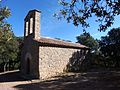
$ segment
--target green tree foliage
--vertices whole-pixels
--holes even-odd
[[[91,49],[89,54],[87,56],[88,60],[87,58],[88,61],[85,62],[88,62],[89,60],[88,66],[89,64],[88,70],[93,69],[91,68],[95,69],[98,68],[102,66],[100,61],[103,59],[100,54],[99,48],[99,44],[98,40],[95,40],[89,33],[85,32],[79,36],[76,37],[78,42],[89,47],[91,48],[89,49]]]
[[[108,33],[107,36],[101,38],[100,45],[101,49],[100,49],[102,53],[103,57],[104,55],[105,61],[105,66],[108,67],[116,67],[116,68],[120,67],[120,28],[115,28],[111,29]]]
[[[95,17],[96,15],[97,19],[95,21],[99,23],[99,29],[97,30],[102,31],[104,31],[114,23],[114,17],[120,14],[120,0],[59,0],[60,6],[61,4],[63,8],[62,8],[58,14],[55,14],[56,17],[57,15],[59,19],[61,18],[65,18],[68,22],[72,21],[75,26],[78,26],[80,23],[84,29],[88,27],[89,27],[89,22],[87,20],[91,17]]]
[[[17,66],[15,67],[20,68],[20,64],[21,56],[21,51],[23,46],[23,42],[24,38],[22,37],[16,37],[18,43],[19,43],[18,47],[19,45],[19,51],[17,55],[17,59],[18,63],[17,61]]]
[[[0,71],[4,71],[12,69],[14,69],[15,64],[17,61],[17,55],[19,51],[18,44],[19,46],[19,44],[16,38],[11,30],[12,29],[10,24],[7,23],[6,18],[7,18],[11,15],[10,10],[6,7],[4,7],[0,6]]]
[[[8,7],[0,7],[0,21],[4,20],[4,19],[9,17],[11,15],[10,10]]]
[[[16,39],[14,35],[13,35],[10,40],[5,40],[6,37],[1,37],[4,39],[0,39],[0,60],[2,64],[1,66],[4,66],[0,68],[5,71],[7,70],[14,69],[14,67],[17,61],[17,56],[19,51],[18,44],[19,44]],[[8,35],[12,33],[7,33]],[[3,35],[6,36],[6,35],[7,34]]]
[[[75,37],[77,38],[77,42],[87,46],[90,47],[91,50],[93,51],[97,51],[99,46],[98,42],[96,42],[98,41],[94,39],[89,33],[85,32],[79,36]]]

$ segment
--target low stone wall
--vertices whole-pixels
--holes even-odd
[[[86,50],[76,49],[68,48],[52,47],[40,46],[39,49],[39,65],[40,79],[43,79],[55,76],[61,73],[62,73],[67,70],[67,66],[70,65],[71,59],[73,64],[75,60],[78,60],[78,58],[85,58],[84,55],[80,55],[80,51],[82,54],[86,54],[87,53]]]

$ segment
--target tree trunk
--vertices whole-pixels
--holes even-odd
[[[3,69],[4,73],[6,70],[6,66],[7,64],[5,62],[4,67],[4,71]]]

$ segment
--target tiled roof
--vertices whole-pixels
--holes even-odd
[[[79,48],[90,49],[86,46],[82,45],[78,43],[74,43],[61,40],[54,39],[50,38],[46,38],[40,37],[40,39],[37,39],[35,40],[42,44],[39,45],[44,45],[57,47],[61,47],[74,48]]]

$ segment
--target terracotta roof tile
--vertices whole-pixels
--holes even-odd
[[[45,38],[41,37],[42,38],[38,39],[35,40],[42,44],[43,44],[47,45],[45,44],[49,45],[61,47],[65,47],[76,48],[82,48],[89,49],[87,46],[79,44],[80,43],[74,43],[61,40],[54,39],[50,38]]]

